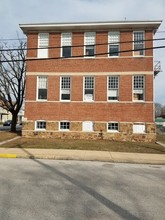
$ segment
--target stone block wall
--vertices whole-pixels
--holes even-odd
[[[95,140],[99,139],[102,140],[123,141],[127,141],[148,142],[154,142],[156,139],[156,127],[154,123],[146,123],[146,133],[140,134],[134,134],[133,131],[133,123],[120,123],[119,130],[119,132],[108,132],[107,129],[107,123],[99,122],[95,122],[94,125],[94,131],[92,132],[83,132],[82,129],[82,122],[71,122],[69,131],[59,131],[59,123],[57,122],[47,122],[46,128],[47,129],[42,131],[36,130],[35,129],[35,123],[31,121],[28,121],[23,124],[22,135],[25,137],[38,137],[47,138],[68,139],[82,139]]]

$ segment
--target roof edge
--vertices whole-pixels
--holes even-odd
[[[32,31],[37,30],[35,31],[44,30],[52,30],[56,31],[64,29],[68,30],[81,29],[79,30],[86,29],[94,29],[101,28],[105,29],[112,28],[122,28],[145,27],[149,27],[155,29],[157,29],[160,25],[162,22],[162,20],[144,20],[130,21],[126,20],[124,21],[107,21],[89,22],[74,22],[56,23],[35,23],[19,24],[20,28],[22,29],[24,33],[26,33],[31,30]]]

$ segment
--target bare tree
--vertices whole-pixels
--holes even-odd
[[[160,103],[155,103],[155,117],[160,117],[161,116],[162,106]]]
[[[19,41],[18,49],[14,50],[10,50],[7,45],[8,44],[2,43],[1,42],[0,49],[0,106],[8,111],[12,113],[12,118],[11,131],[14,132],[16,131],[17,116],[22,106],[24,100],[25,86],[26,81],[25,78],[25,58],[26,54],[25,53],[26,43],[22,41]]]

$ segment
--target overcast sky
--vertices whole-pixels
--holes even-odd
[[[57,22],[68,22],[91,21],[104,21],[135,20],[163,20],[159,30],[160,32],[155,35],[155,38],[165,38],[165,0],[0,0],[0,39],[6,39],[16,38],[18,32],[20,37],[24,36],[23,35],[18,25],[24,23]],[[154,60],[161,60],[162,72],[155,78],[155,101],[165,105],[165,49],[154,50]],[[155,46],[165,45],[165,41],[158,41]]]

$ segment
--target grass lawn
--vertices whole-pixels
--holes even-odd
[[[165,135],[159,135],[158,133],[157,137],[157,141],[159,141],[165,144]]]
[[[2,147],[13,148],[30,148],[51,149],[71,149],[76,150],[74,149],[81,150],[90,150],[105,151],[124,152],[128,152],[147,153],[152,153],[165,154],[165,148],[154,143],[148,143],[128,142],[122,142],[103,140],[96,140],[98,141],[90,140],[68,140],[54,139],[34,138],[20,138],[15,141],[2,145]],[[164,137],[162,137],[160,135],[159,139]]]
[[[7,131],[0,131],[0,142],[10,139],[11,139],[19,135],[19,133],[14,133]]]

